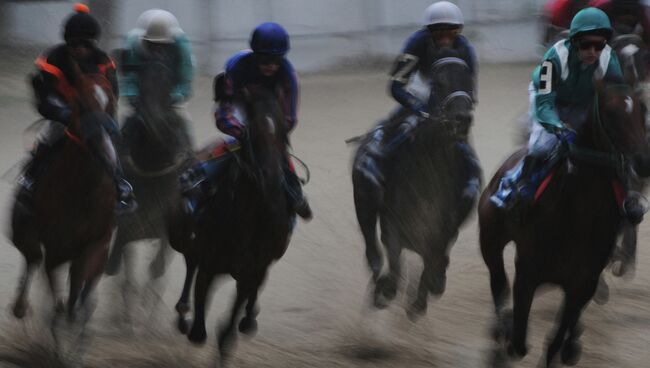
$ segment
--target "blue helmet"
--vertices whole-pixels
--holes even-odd
[[[256,53],[284,56],[290,49],[289,36],[285,29],[279,24],[272,22],[265,22],[256,27],[251,36],[250,45],[251,49]]]

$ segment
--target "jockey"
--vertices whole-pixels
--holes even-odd
[[[401,105],[385,120],[381,121],[371,134],[371,139],[367,147],[369,152],[358,163],[356,168],[381,189],[384,178],[381,168],[383,161],[402,143],[412,136],[414,130],[420,121],[429,117],[427,101],[435,102],[435,98],[429,98],[436,93],[430,90],[430,69],[435,61],[435,53],[439,48],[450,47],[458,51],[460,57],[467,63],[475,80],[477,72],[477,66],[474,48],[468,40],[460,34],[464,24],[462,13],[456,5],[446,1],[442,1],[431,4],[425,11],[424,27],[412,34],[407,41],[402,52],[396,59],[389,84],[389,89],[393,98]],[[478,194],[480,169],[475,164],[470,165],[469,195]],[[433,114],[440,114],[439,106],[431,106]],[[461,149],[466,157],[471,148],[466,147]],[[476,95],[476,86],[474,86],[474,100]],[[469,163],[474,163],[474,159],[468,159]]]
[[[612,25],[615,34],[636,34],[640,36],[648,49],[650,49],[650,8],[640,0],[591,0],[590,6],[596,7],[604,11],[608,16]]]
[[[27,204],[31,203],[31,196],[35,182],[62,145],[65,128],[71,123],[72,113],[76,108],[78,103],[74,86],[74,72],[70,63],[71,59],[75,61],[83,73],[92,74],[100,73],[106,77],[111,84],[113,90],[117,95],[118,87],[115,72],[115,65],[105,52],[97,48],[97,41],[100,34],[100,27],[95,18],[90,15],[88,7],[82,4],[75,4],[75,14],[68,17],[64,25],[63,37],[65,42],[47,51],[36,59],[37,72],[33,76],[31,81],[35,96],[37,110],[46,119],[51,121],[46,132],[32,152],[32,159],[26,166],[20,181],[21,189],[19,195]],[[137,205],[134,199],[131,186],[124,178],[118,161],[114,175],[118,196],[116,211],[120,213],[132,211]],[[104,127],[112,138],[119,134],[116,123]]]
[[[120,82],[121,96],[126,97],[132,106],[137,106],[140,92],[138,86],[138,68],[149,61],[160,61],[171,69],[173,73],[174,86],[170,98],[173,105],[177,106],[191,98],[193,71],[193,58],[188,38],[180,27],[176,18],[170,12],[159,9],[151,9],[142,13],[138,19],[136,28],[128,33],[125,41],[121,67],[122,75]]]
[[[500,208],[510,209],[517,203],[516,199],[529,204],[533,199],[534,193],[546,172],[557,162],[553,154],[558,144],[570,144],[575,141],[576,131],[585,121],[592,106],[593,97],[595,92],[594,79],[622,80],[622,73],[617,56],[607,43],[613,32],[607,14],[596,8],[590,7],[579,11],[571,22],[569,38],[558,42],[547,51],[540,66],[533,73],[530,89],[531,116],[534,120],[528,146],[528,153],[522,164],[504,175],[497,193],[491,197],[492,202]],[[644,211],[633,198],[626,196],[628,198],[624,203],[623,210],[629,222],[635,224],[641,221]]]
[[[215,78],[215,101],[219,103],[214,114],[217,128],[231,137],[214,151],[229,152],[245,132],[245,121],[242,121],[236,108],[234,99],[238,92],[245,88],[266,88],[272,91],[280,87],[285,98],[283,107],[288,128],[292,130],[297,124],[297,108],[299,94],[297,76],[292,65],[285,57],[290,48],[288,35],[284,28],[277,23],[265,22],[256,27],[252,34],[250,41],[251,50],[239,51],[226,62],[225,73]],[[183,190],[188,200],[188,209],[192,212],[200,200],[208,189],[204,183],[212,183],[219,173],[224,158],[229,158],[230,154],[221,154],[221,156],[204,162],[187,171],[181,178]],[[286,189],[292,207],[299,216],[306,220],[312,219],[312,211],[303,193],[300,182],[290,160],[288,156],[284,166]]]

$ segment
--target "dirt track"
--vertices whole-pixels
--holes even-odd
[[[306,187],[316,218],[309,224],[300,223],[287,253],[272,269],[260,299],[259,331],[255,339],[240,339],[232,364],[237,367],[479,367],[488,365],[491,347],[488,329],[492,317],[487,271],[478,253],[476,216],[463,229],[452,251],[446,293],[440,300],[430,303],[428,314],[415,325],[405,317],[403,294],[385,311],[371,311],[367,306],[368,273],[363,256],[363,244],[354,213],[350,175],[351,148],[344,145],[345,138],[361,133],[395,106],[385,93],[386,74],[377,72],[344,73],[302,77],[300,123],[292,139],[296,153],[310,165],[313,181]],[[115,279],[104,279],[100,285],[97,310],[89,328],[98,333],[90,342],[84,365],[93,367],[206,366],[214,357],[215,327],[227,311],[233,289],[233,282],[220,283],[208,315],[208,346],[202,349],[192,347],[172,326],[173,308],[185,273],[177,256],[159,289],[162,294],[162,302],[153,307],[145,302],[137,311],[133,335],[126,333],[118,322],[121,301]],[[584,315],[583,355],[578,367],[644,367],[650,359],[650,251],[646,245],[650,235],[650,225],[641,225],[638,269],[634,280],[626,281],[609,277],[612,300],[604,306],[591,304]],[[487,178],[512,147],[515,118],[526,109],[530,65],[481,65],[479,102],[473,131],[474,141]],[[30,106],[23,75],[29,68],[19,64],[0,76],[0,170],[4,171],[22,156],[21,132],[36,116]],[[31,293],[35,311],[24,328],[10,316],[9,308],[23,260],[5,237],[0,248],[0,322],[5,341],[36,341],[36,347],[48,347],[49,341],[39,332],[49,301],[39,306],[44,282],[38,278]],[[551,329],[559,303],[558,292],[550,292],[538,296],[532,310],[529,355],[514,367],[535,367],[541,355],[545,336]],[[189,104],[198,143],[216,134],[211,121],[210,79],[201,77],[195,85],[195,96]],[[10,201],[11,186],[4,181],[0,186],[0,203],[5,221]],[[412,278],[419,265],[418,257],[405,253],[406,275]],[[137,288],[148,296],[143,268]],[[139,254],[141,259],[152,248],[142,243]],[[510,248],[507,261],[511,267],[513,252]]]

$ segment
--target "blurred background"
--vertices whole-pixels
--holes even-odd
[[[391,306],[380,311],[369,309],[369,273],[364,256],[364,244],[354,212],[351,177],[351,157],[355,147],[344,144],[345,139],[364,133],[398,105],[386,92],[390,64],[410,34],[419,28],[423,12],[434,0],[91,0],[86,2],[103,27],[102,49],[117,49],[144,9],[161,8],[173,13],[190,39],[198,70],[193,82],[193,96],[187,103],[197,144],[216,138],[213,113],[212,78],[232,53],[247,47],[251,30],[262,21],[276,21],[287,27],[293,46],[288,57],[301,74],[299,124],[291,136],[294,152],[309,165],[313,180],[304,188],[315,213],[311,223],[298,223],[286,254],[271,268],[260,299],[259,332],[253,339],[240,339],[232,362],[233,367],[428,367],[493,367],[494,348],[490,334],[493,312],[488,273],[479,251],[476,215],[461,230],[450,254],[447,289],[440,300],[431,299],[428,313],[414,324],[405,315],[408,290],[413,291],[421,269],[421,258],[409,252],[403,253],[404,277],[400,293]],[[55,351],[49,329],[53,307],[44,275],[37,276],[30,297],[33,306],[27,318],[17,321],[10,312],[24,260],[6,236],[15,183],[4,176],[0,188],[0,304],[0,367],[79,367],[108,368],[213,367],[216,355],[216,328],[227,316],[235,283],[228,277],[217,283],[207,315],[208,346],[196,348],[174,329],[174,309],[186,270],[181,257],[174,256],[165,275],[152,281],[148,275],[148,265],[157,250],[147,240],[130,246],[134,273],[102,278],[96,290],[97,309],[88,324],[88,336],[81,356]],[[487,180],[519,143],[513,139],[522,128],[517,121],[528,111],[528,86],[532,70],[540,60],[543,23],[540,16],[545,0],[455,0],[466,18],[464,33],[475,46],[479,61],[478,102],[471,136]],[[31,143],[24,130],[39,118],[26,77],[34,70],[33,61],[40,52],[62,41],[61,24],[72,11],[74,1],[48,0],[0,0],[0,174],[10,172],[27,154]],[[584,314],[583,355],[578,368],[648,367],[650,348],[650,228],[647,221],[640,226],[637,273],[625,280],[606,273],[612,299],[605,305],[590,305]],[[562,296],[558,290],[540,292],[531,311],[528,356],[511,366],[536,368],[543,355],[546,336],[553,327]],[[507,271],[513,276],[514,247],[506,248]]]
[[[292,46],[291,59],[299,71],[316,71],[362,60],[366,62],[373,59],[392,58],[400,49],[406,37],[420,25],[423,10],[430,4],[429,0],[175,0],[92,0],[87,3],[103,25],[102,45],[109,49],[119,45],[124,34],[134,27],[137,17],[145,10],[157,7],[173,12],[190,39],[199,68],[211,73],[221,68],[228,55],[247,46],[247,41],[254,26],[264,21],[275,21],[285,26],[291,36]],[[544,0],[456,0],[457,4],[463,12],[466,23],[465,33],[475,45],[481,61],[531,61],[536,59],[539,49],[535,42],[540,25],[537,20]],[[0,6],[0,42],[33,45],[53,44],[60,40],[61,22],[69,14],[73,1],[49,0],[3,0]]]

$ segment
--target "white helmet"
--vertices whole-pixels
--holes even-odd
[[[423,24],[424,26],[439,25],[454,25],[463,26],[464,24],[463,16],[461,10],[453,3],[446,1],[441,1],[432,4],[425,9]]]
[[[177,19],[170,12],[159,9],[151,9],[142,13],[138,19],[136,25],[139,29],[141,26],[144,31],[142,38],[144,40],[155,43],[174,43],[174,33],[180,30]]]

